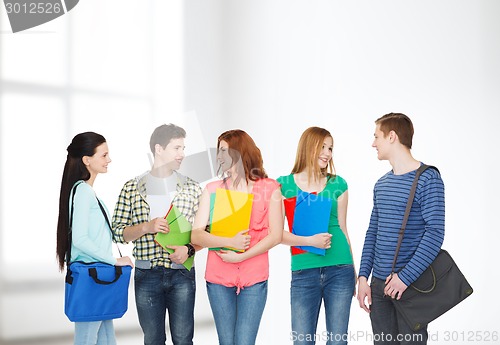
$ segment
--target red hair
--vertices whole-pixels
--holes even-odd
[[[260,149],[256,145],[253,139],[244,131],[239,129],[231,130],[222,133],[218,138],[217,151],[219,151],[221,141],[225,141],[228,145],[229,149],[229,154],[232,158],[233,166],[236,166],[237,180],[233,181],[233,185],[237,185],[240,179],[244,176],[247,182],[250,181],[255,181],[261,178],[266,178],[267,176],[263,166],[263,161]],[[241,164],[235,164],[240,161],[241,159]]]

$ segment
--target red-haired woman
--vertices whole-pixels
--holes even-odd
[[[279,185],[275,180],[267,178],[260,151],[250,136],[242,130],[231,130],[220,134],[217,145],[219,169],[222,174],[222,180],[209,183],[203,192],[194,222],[191,241],[195,244],[210,248],[233,248],[245,251],[237,252],[230,250],[210,250],[208,254],[205,277],[207,284],[207,291],[218,334],[220,344],[242,345],[255,344],[261,318],[267,298],[267,283],[269,272],[268,250],[281,242],[283,231],[282,198]],[[205,230],[211,227],[211,200],[215,191],[219,188],[253,194],[253,203],[248,230],[241,231],[233,237],[220,237]]]

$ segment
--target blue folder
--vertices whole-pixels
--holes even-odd
[[[297,196],[294,214],[293,225],[292,232],[297,235],[304,236],[310,236],[321,233],[327,233],[332,204],[332,200],[331,199],[321,195],[299,191]],[[300,249],[319,255],[325,255],[326,249],[309,246],[299,246]]]

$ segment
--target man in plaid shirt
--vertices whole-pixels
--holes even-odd
[[[166,311],[168,311],[170,328],[173,344],[178,345],[193,344],[194,326],[194,307],[196,286],[195,281],[195,269],[188,270],[182,265],[189,257],[194,255],[195,249],[190,243],[184,246],[171,246],[174,251],[171,255],[153,240],[157,233],[169,233],[168,222],[163,218],[168,211],[171,203],[192,223],[198,207],[198,200],[202,190],[197,182],[177,172],[184,157],[184,146],[185,130],[173,124],[159,126],[154,130],[150,142],[150,147],[154,157],[153,167],[150,171],[126,182],[122,189],[115,207],[113,218],[113,228],[116,241],[120,243],[134,242],[133,254],[135,258],[135,296],[139,320],[144,336],[144,344],[151,345],[165,344],[166,338],[165,325]]]

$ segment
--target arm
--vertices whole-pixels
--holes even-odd
[[[182,206],[181,205],[177,205],[190,224],[193,225],[194,219],[195,216],[199,207],[199,200],[202,193],[202,190],[198,183],[188,178],[187,177],[186,182],[183,186],[183,189],[187,195],[189,202],[181,202]],[[195,252],[203,248],[195,244],[194,246],[191,240],[190,244],[184,245],[176,245],[166,246],[174,251],[173,253],[169,254],[169,258],[175,263],[179,264],[183,264],[189,258],[188,251],[188,246],[192,246]]]
[[[331,247],[331,239],[332,235],[328,233],[324,233],[318,234],[311,236],[299,236],[292,233],[284,229],[281,243],[286,245],[293,246],[311,246],[319,248],[328,249]]]
[[[357,297],[359,304],[359,306],[367,312],[369,313],[370,311],[370,307],[372,303],[371,294],[371,288],[368,283],[367,278],[363,276],[358,277],[358,290]],[[366,299],[367,305],[365,302]]]
[[[404,266],[398,274],[394,274],[390,283],[394,290],[400,297],[406,287],[415,281],[432,262],[438,254],[444,239],[445,209],[444,188],[444,184],[437,171],[430,169],[424,173],[428,172],[436,175],[430,176],[423,186],[421,191],[418,191],[420,195],[419,201],[421,209],[421,214],[424,221],[425,232],[412,257],[405,267]]]
[[[105,243],[100,241],[110,241],[105,237],[109,236],[107,226],[103,217],[102,221],[103,227],[95,229],[96,219],[92,223],[90,209],[98,203],[92,188],[84,183],[76,191],[72,207],[74,207],[72,225],[72,246],[83,254],[96,260],[114,265],[117,262],[112,253],[111,247],[105,248],[98,244]]]
[[[293,233],[284,229],[283,231],[281,243],[290,246],[310,246],[320,248],[327,249],[331,247],[331,239],[332,235],[328,233],[324,233],[318,234],[311,236],[300,236]],[[285,215],[284,205],[282,205],[282,214]]]
[[[132,204],[133,194],[136,188],[133,179],[125,184],[121,191],[115,207],[112,224],[114,232],[115,241],[119,243],[127,243],[135,240],[148,233],[158,233],[156,232],[169,233],[168,224],[166,220],[162,218],[156,218],[148,222],[144,222],[136,225],[132,225],[132,210],[134,205]]]
[[[373,207],[370,219],[369,227],[366,234],[363,248],[359,274],[358,279],[358,288],[357,297],[359,304],[359,306],[367,312],[370,312],[370,305],[372,304],[371,293],[371,288],[368,283],[368,278],[372,271],[376,237],[376,234],[378,226],[378,213],[376,203],[375,193],[374,191],[373,202]],[[366,299],[367,305],[365,302]]]
[[[348,193],[347,189],[344,193],[339,196],[337,200],[338,204],[337,217],[338,215],[339,225],[348,243],[351,255],[354,258],[352,251],[352,248],[350,240],[347,229],[347,220],[348,198]],[[354,265],[354,271],[356,276],[356,269]],[[356,290],[354,290],[354,296],[356,296]],[[355,279],[355,286],[356,284],[356,278]]]
[[[142,223],[134,226],[128,226],[123,229],[123,239],[127,242],[133,241],[141,237],[146,234],[155,234],[159,232],[162,233],[168,233],[169,231],[168,223],[163,217],[158,217],[150,221]]]
[[[196,202],[193,208],[193,215],[189,220],[192,224],[194,221],[194,217],[196,214],[198,210],[200,203],[200,199],[203,191],[202,190],[200,186],[197,182],[195,182],[195,186],[193,187],[195,191],[194,193],[196,194]],[[191,242],[191,244],[195,250],[196,251],[198,251],[202,249],[204,247],[195,244]]]
[[[230,247],[238,249],[244,249],[248,248],[250,241],[250,236],[243,234],[249,230],[243,231],[231,238],[222,237],[213,235],[205,231],[208,224],[209,224],[210,208],[210,192],[205,188],[200,198],[198,210],[196,214],[191,235],[191,241],[193,245],[210,248],[221,247]]]
[[[284,221],[283,223],[282,200],[281,190],[278,187],[271,195],[269,207],[269,227],[267,236],[243,253],[236,253],[232,251],[221,251],[218,255],[226,262],[240,262],[264,253],[281,242],[282,240],[283,229]]]
[[[375,193],[374,191],[373,202],[373,206],[368,229],[366,233],[363,247],[361,260],[359,272],[359,277],[365,277],[367,280],[370,275],[373,267],[374,256],[375,254],[375,245],[377,236],[378,222],[378,209],[376,203]]]
[[[350,240],[348,235],[346,221],[347,217],[348,195],[348,191],[345,191],[344,193],[339,196],[337,200],[338,204],[337,216],[338,216],[339,225],[346,238],[348,243],[351,250],[351,254],[352,254],[352,250]]]

